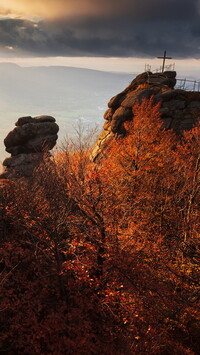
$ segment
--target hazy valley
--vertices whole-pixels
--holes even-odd
[[[76,125],[78,120],[84,120],[85,126],[98,124],[102,125],[102,117],[109,99],[118,92],[124,89],[131,80],[133,79],[134,75],[103,72],[86,69],[80,69],[69,67],[33,67],[23,68],[14,64],[6,64],[2,63],[0,66],[0,75],[1,79],[0,86],[0,120],[1,124],[0,137],[0,162],[6,156],[3,140],[8,132],[14,128],[14,124],[20,116],[35,116],[44,114],[48,114],[55,117],[60,128],[59,139],[60,137],[60,143],[67,134],[72,134],[74,125]]]

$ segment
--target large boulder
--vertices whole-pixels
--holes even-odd
[[[19,118],[15,125],[16,127],[10,132],[8,134],[4,141],[6,151],[10,153],[11,157],[6,159],[3,163],[5,168],[4,177],[6,173],[8,177],[14,178],[23,177],[28,177],[32,175],[33,171],[42,160],[44,157],[49,155],[48,152],[55,146],[58,136],[59,127],[55,122],[55,118],[45,115],[44,116],[30,117],[32,116],[23,117]]]
[[[57,124],[53,122],[39,122],[36,118],[34,122],[25,123],[22,125],[18,126],[8,134],[4,141],[5,147],[6,147],[6,151],[14,155],[16,155],[15,149],[16,145],[18,147],[17,154],[24,152],[29,153],[33,153],[36,151],[41,151],[51,149],[53,148],[49,146],[48,142],[54,141],[54,146],[56,142],[57,138],[57,134],[59,130],[59,128]]]
[[[126,134],[126,131],[124,127],[124,122],[134,119],[133,106],[137,103],[141,104],[144,99],[149,99],[152,97],[155,103],[160,103],[160,112],[164,127],[168,129],[173,129],[178,134],[185,130],[191,129],[195,123],[200,117],[200,92],[193,93],[178,89],[175,88],[176,82],[176,71],[167,71],[163,73],[156,73],[146,72],[139,75],[135,78],[125,90],[116,95],[109,101],[107,110],[104,115],[106,122],[92,152],[92,159],[95,160],[103,156],[110,141],[117,136],[122,136]]]

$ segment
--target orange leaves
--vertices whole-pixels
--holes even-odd
[[[153,105],[153,99],[149,100],[144,100],[141,105],[137,104],[133,109],[134,115],[133,121],[127,122],[124,124],[128,134],[123,139],[115,140],[112,144],[110,155],[108,159],[107,165],[111,164],[111,168],[110,171],[112,176],[112,167],[115,172],[122,173],[124,170],[124,175],[129,171],[130,175],[135,173],[139,174],[141,170],[147,170],[157,166],[162,167],[164,158],[167,161],[170,155],[174,141],[174,137],[172,133],[164,129],[163,126],[158,109],[160,105]]]
[[[181,142],[177,142],[172,132],[164,130],[160,120],[157,106],[150,100],[134,108],[134,120],[126,123],[127,136],[112,141],[108,157],[100,167],[88,161],[89,154],[81,149],[61,155],[56,162],[38,171],[31,184],[22,182],[10,189],[6,203],[2,204],[8,229],[1,247],[1,261],[3,284],[3,299],[1,311],[3,318],[3,340],[0,350],[9,349],[12,353],[37,354],[88,354],[92,353],[113,354],[140,354],[147,353],[158,354],[164,351],[178,349],[177,354],[195,353],[193,349],[195,342],[191,329],[189,314],[197,320],[196,305],[198,276],[199,198],[199,127],[185,133]],[[179,327],[182,331],[184,340],[189,333],[187,346],[192,348],[191,352],[187,352],[185,342],[177,338],[172,332]]]

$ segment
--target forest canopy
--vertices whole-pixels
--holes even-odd
[[[164,128],[159,114],[158,105],[153,105],[152,100],[144,100],[142,104],[134,107],[134,120],[125,123],[127,133],[125,137],[113,140],[99,164],[91,162],[87,138],[79,137],[76,147],[69,143],[53,161],[44,161],[30,179],[21,179],[17,181],[2,181],[0,186],[1,220],[0,228],[1,236],[1,292],[0,319],[1,323],[0,350],[1,354],[57,354],[185,354],[189,355],[198,354],[200,333],[199,302],[199,278],[200,258],[199,223],[200,125],[195,127],[178,138],[172,131]]]

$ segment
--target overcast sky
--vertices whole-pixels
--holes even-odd
[[[155,57],[162,54],[165,48],[173,58],[200,58],[200,0],[96,0],[0,0],[0,58],[27,57],[52,57],[56,56],[67,57],[79,57],[83,56],[92,57]]]

